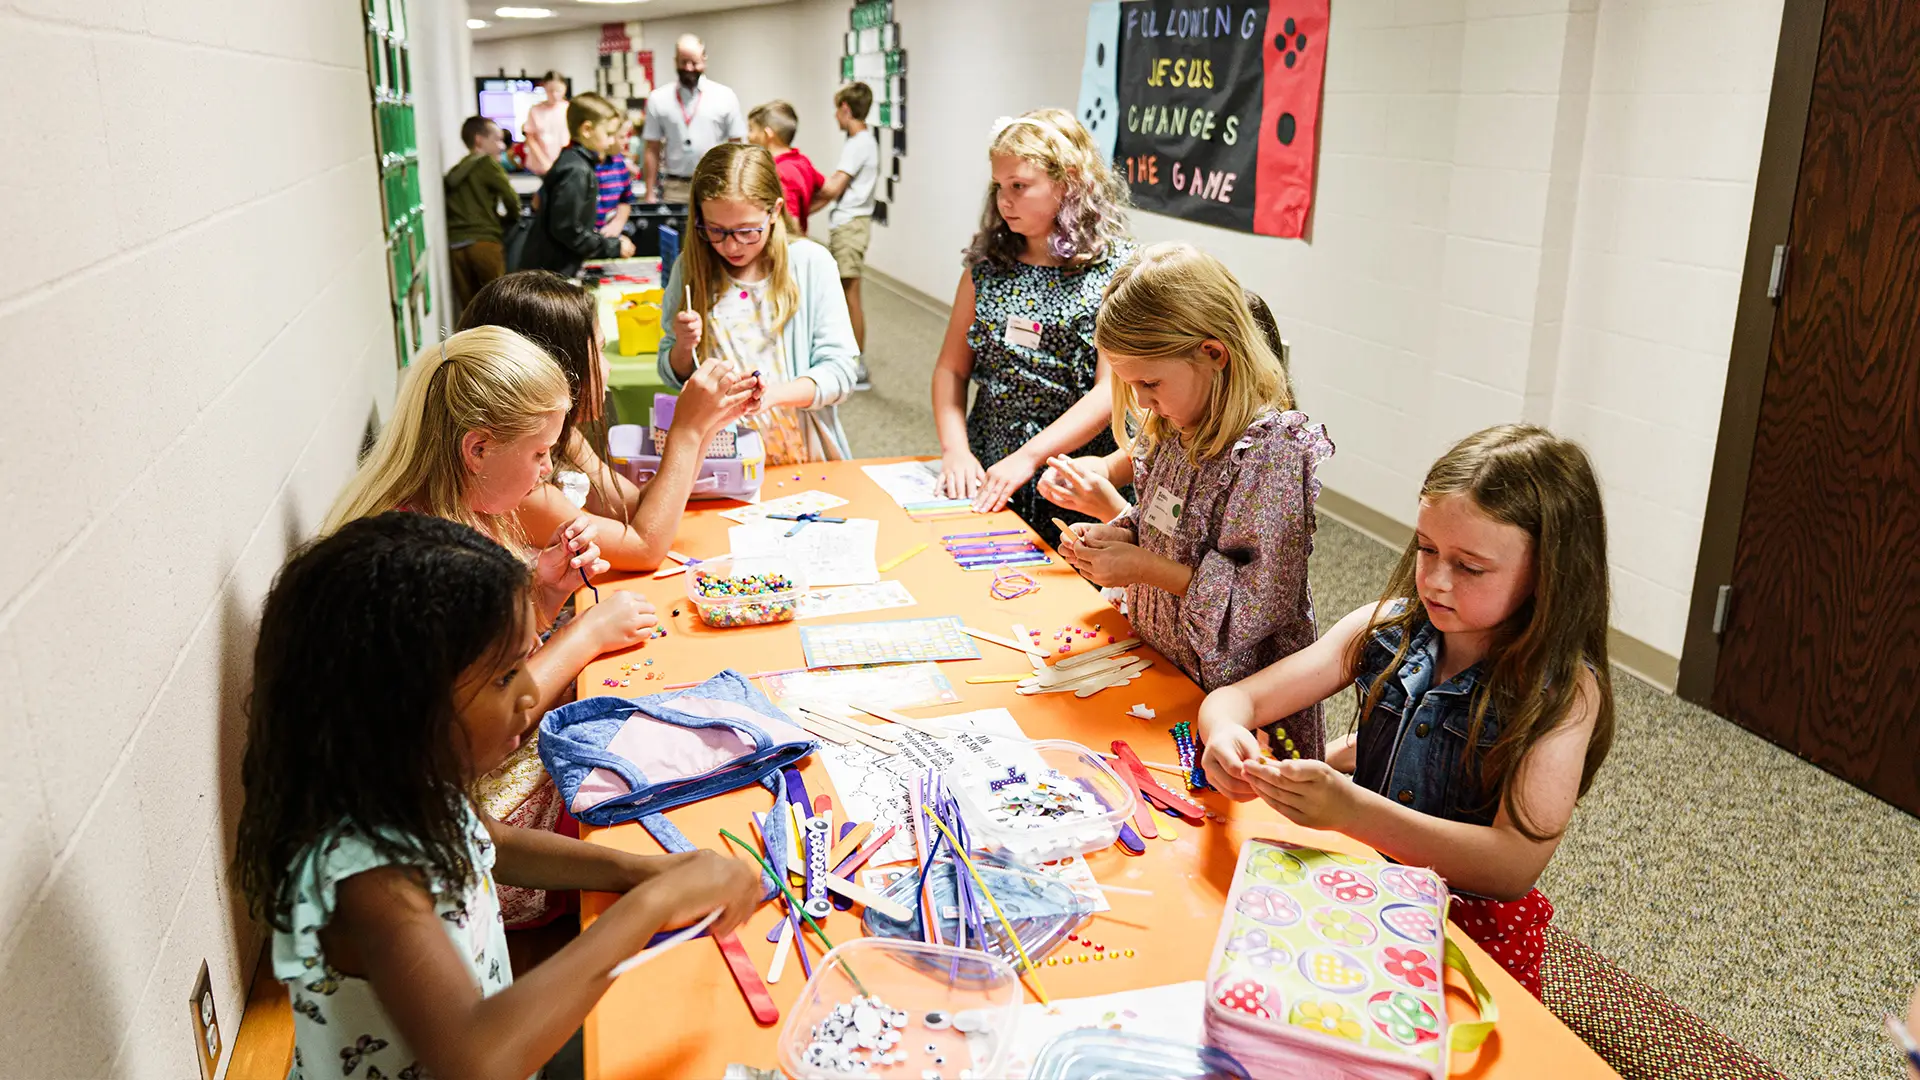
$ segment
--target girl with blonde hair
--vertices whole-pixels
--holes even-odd
[[[761,435],[769,467],[852,457],[836,408],[852,393],[856,379],[858,351],[834,259],[825,247],[796,234],[771,153],[756,144],[723,143],[704,154],[690,182],[692,195],[683,246],[666,285],[658,366],[662,379],[678,390],[703,363],[720,363],[760,379],[765,395],[745,422]]]
[[[330,511],[322,532],[331,535],[349,522],[397,509],[431,515],[471,526],[531,565],[531,594],[540,626],[552,624],[583,578],[609,569],[599,555],[591,519],[583,515],[561,523],[537,548],[522,528],[517,508],[547,477],[570,403],[567,378],[552,357],[520,334],[500,326],[468,328],[420,352],[406,371],[390,419],[360,469]],[[526,663],[538,692],[536,708],[541,713],[565,699],[582,669],[598,655],[630,646],[650,635],[658,621],[652,605],[637,593],[609,588],[595,606],[556,629]],[[538,759],[536,738],[532,737],[473,788],[486,814],[520,827],[552,829],[561,818],[558,793]],[[509,925],[528,925],[558,913],[545,893],[508,889],[501,894]]]
[[[1083,516],[1043,500],[1034,490],[1033,475],[1050,458],[1068,453],[1101,455],[1115,448],[1103,431],[1112,405],[1104,367],[1092,344],[1094,314],[1113,273],[1132,251],[1126,224],[1127,193],[1083,126],[1065,110],[1041,109],[997,124],[987,150],[991,173],[980,228],[969,245],[947,332],[932,378],[932,405],[942,453],[942,488],[949,497],[972,499],[975,510],[992,511],[1010,507],[1036,529],[1054,515]],[[969,381],[978,385],[971,411],[966,407]]]
[[[1430,867],[1455,893],[1448,915],[1537,997],[1550,903],[1535,885],[1612,744],[1615,722],[1608,656],[1609,585],[1604,507],[1590,462],[1579,446],[1532,425],[1502,425],[1463,438],[1431,467],[1421,488],[1415,531],[1379,600],[1348,614],[1318,642],[1206,697],[1197,719],[1208,780],[1232,798],[1262,798],[1301,825],[1342,832],[1409,866]],[[1261,761],[1251,728],[1326,700],[1350,685],[1357,691],[1356,732],[1331,744],[1325,761]]]
[[[1287,377],[1249,309],[1243,288],[1219,260],[1186,244],[1149,246],[1117,271],[1103,301],[1092,337],[1113,378],[1112,435],[1131,453],[1137,502],[1108,525],[1073,525],[1061,536],[1061,554],[1094,583],[1122,590],[1134,632],[1207,690],[1230,683],[1314,642],[1316,634],[1306,570],[1315,526],[1316,469],[1334,450],[1323,429],[1295,409]],[[1273,737],[1278,750],[1318,758],[1324,737],[1317,701],[1282,719]]]

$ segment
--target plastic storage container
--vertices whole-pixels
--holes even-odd
[[[837,946],[816,964],[814,973],[790,1009],[779,1039],[780,1068],[795,1080],[846,1080],[876,1076],[916,1078],[931,1070],[947,1080],[968,1076],[986,1080],[1003,1076],[1017,1022],[1022,993],[1013,967],[982,953],[923,943],[859,938]],[[857,1047],[851,1038],[831,1034],[836,1006],[857,1007],[856,998],[875,1012],[890,1014],[877,1031],[898,1034],[888,1050]],[[875,1052],[898,1056],[887,1065],[871,1063]],[[864,1026],[875,1031],[870,1013]]]
[[[960,801],[976,847],[1002,851],[1023,862],[1039,863],[1097,851],[1115,842],[1135,807],[1134,788],[1120,779],[1093,750],[1067,740],[1040,740],[1024,745],[1010,745],[1008,740],[996,740],[996,761],[1012,762],[998,772],[949,770],[945,781]],[[1035,808],[1034,801],[1054,804],[1048,809]]]
[[[1209,1047],[1107,1029],[1087,1028],[1062,1033],[1045,1044],[1028,1074],[1028,1080],[1248,1080],[1249,1074],[1230,1054]]]
[[[804,575],[791,559],[774,556],[735,559],[731,556],[720,556],[692,564],[685,576],[687,595],[701,621],[710,627],[725,628],[787,622],[795,618],[799,601],[807,587]],[[737,580],[758,575],[782,575],[789,581],[789,588],[774,591],[710,595],[715,579]]]
[[[765,453],[758,433],[749,430],[739,433],[736,440],[736,458],[704,458],[690,498],[722,498],[750,500],[758,493],[763,483]],[[610,464],[637,484],[646,484],[657,474],[662,459],[646,427],[623,424],[609,428],[607,434]]]

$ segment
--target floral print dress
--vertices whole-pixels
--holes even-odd
[[[295,1036],[294,1061],[287,1080],[358,1078],[365,1080],[427,1080],[431,1076],[421,1067],[366,980],[343,974],[329,966],[318,934],[334,916],[338,885],[349,877],[398,862],[378,851],[363,835],[339,833],[306,849],[297,859],[294,874],[295,901],[288,917],[292,932],[274,931],[272,946],[274,976],[288,985],[294,1014]],[[434,888],[435,910],[483,996],[492,996],[512,983],[512,975],[503,922],[493,880],[494,846],[480,818],[468,806],[469,856],[476,877],[462,889]]]
[[[1095,387],[1097,358],[1093,343],[1094,317],[1112,275],[1134,251],[1130,242],[1113,243],[1103,257],[1083,269],[1019,264],[1008,270],[983,261],[970,271],[975,294],[975,317],[967,332],[976,394],[966,421],[970,448],[984,467],[990,467],[1019,449]],[[1085,516],[1054,505],[1038,496],[1035,476],[1012,495],[1008,506],[1034,529],[1052,536],[1051,516],[1071,522],[1090,520]],[[1039,347],[1007,342],[1007,322],[1013,316],[1042,323]],[[1068,456],[1103,455],[1116,449],[1110,433],[1103,431]]]
[[[1124,588],[1126,611],[1136,634],[1207,691],[1240,680],[1317,640],[1308,575],[1319,483],[1314,472],[1335,449],[1322,428],[1297,411],[1261,413],[1227,452],[1194,465],[1176,439],[1164,439],[1145,455],[1134,455],[1137,503],[1112,523],[1135,531],[1138,545],[1194,570],[1184,597],[1138,583]],[[1319,704],[1274,724],[1269,730],[1275,755],[1324,758],[1324,728]],[[1168,520],[1152,512],[1157,503],[1171,512],[1172,530],[1156,526]]]

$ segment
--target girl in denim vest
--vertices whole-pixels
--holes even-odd
[[[1609,593],[1603,504],[1588,459],[1577,445],[1528,424],[1487,428],[1459,442],[1430,469],[1421,492],[1416,531],[1379,603],[1353,611],[1315,644],[1205,698],[1198,720],[1208,778],[1236,799],[1261,798],[1303,826],[1342,831],[1400,862],[1431,867],[1454,889],[1451,917],[1537,997],[1545,925],[1554,909],[1535,886],[1613,740],[1614,711],[1607,656]],[[1333,695],[1351,683],[1359,695],[1357,732],[1329,745],[1326,761],[1269,759],[1250,730]]]

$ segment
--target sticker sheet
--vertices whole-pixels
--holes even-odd
[[[904,584],[896,580],[885,580],[873,584],[826,588],[812,588],[800,597],[797,618],[803,619],[860,613],[914,606],[917,602]]]
[[[961,699],[950,682],[933,662],[801,671],[766,676],[762,683],[766,695],[784,708],[790,700],[812,701],[843,705],[856,703],[900,710],[956,703]]]
[[[847,504],[848,500],[839,496],[824,492],[813,490],[762,502],[746,505],[719,512],[719,517],[742,524],[762,519],[771,514],[797,514],[822,512]]]
[[[979,659],[980,653],[958,617],[932,618],[800,628],[800,636],[807,667],[813,668],[970,659]]]

